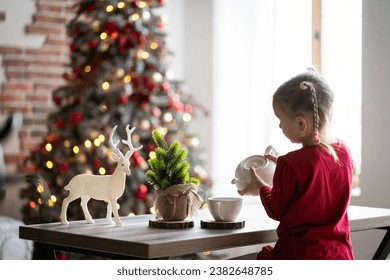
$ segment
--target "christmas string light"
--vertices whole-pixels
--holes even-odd
[[[30,208],[34,209],[36,206],[36,205],[34,201],[30,201],[29,205],[30,207]]]
[[[96,147],[99,147],[101,145],[101,141],[97,138],[96,139],[95,138],[93,142]]]
[[[101,88],[105,91],[109,91],[108,90],[110,87],[110,83],[106,81],[107,82],[103,82],[101,87],[103,87]]]
[[[150,47],[152,50],[156,50],[158,47],[159,46],[157,42],[152,42],[150,43]]]
[[[37,187],[37,192],[39,193],[43,193],[44,192],[44,188],[40,183]]]
[[[150,54],[148,52],[144,51],[142,51],[140,55],[140,59],[141,58],[145,60],[148,59]]]
[[[92,143],[88,138],[86,141],[85,139],[84,146],[88,149],[90,149],[92,145]]]
[[[147,4],[145,3],[147,2],[141,1],[140,1],[138,5],[138,7],[142,9],[143,8],[145,8]]]
[[[54,165],[52,161],[48,160],[46,163],[46,167],[49,169],[52,169]]]
[[[106,169],[104,167],[100,167],[98,172],[99,172],[100,175],[105,175],[106,173]]]
[[[129,83],[131,82],[131,76],[130,75],[126,75],[125,77],[124,75],[123,82],[128,84]]]
[[[139,14],[135,13],[136,14],[131,15],[129,19],[130,20],[135,22],[136,21],[140,18]]]
[[[183,114],[183,118],[182,116],[184,122],[190,122],[192,118],[191,114],[187,113]]]
[[[111,13],[114,9],[115,8],[111,5],[107,5],[106,10],[106,12]]]
[[[106,32],[102,32],[100,35],[100,39],[103,40],[107,39],[108,36]]]
[[[70,148],[71,143],[70,142],[69,140],[64,140],[64,142],[63,143],[65,148]]]
[[[152,159],[156,158],[156,152],[155,151],[151,151],[150,153],[149,151],[149,158]]]
[[[78,154],[80,150],[81,149],[77,146],[74,146],[73,149],[72,148],[74,154]]]
[[[48,142],[45,146],[46,151],[48,152],[52,151],[52,145],[49,143]]]

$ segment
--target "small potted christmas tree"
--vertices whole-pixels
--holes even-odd
[[[149,183],[155,187],[156,191],[155,207],[157,214],[157,218],[167,221],[183,221],[188,217],[192,217],[200,207],[202,201],[197,193],[197,190],[200,183],[199,179],[190,176],[189,171],[189,165],[186,159],[187,151],[183,149],[178,141],[174,141],[170,147],[162,135],[158,130],[153,130],[152,135],[154,141],[156,145],[155,156],[149,158],[148,163],[149,169],[146,173],[146,178]]]

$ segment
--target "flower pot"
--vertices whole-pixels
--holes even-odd
[[[157,219],[162,219],[166,221],[182,221],[193,216],[197,211],[201,205],[202,201],[197,192],[197,186],[194,184],[180,184],[178,185],[173,185],[169,187],[164,190],[157,188],[156,191],[155,208],[157,212]]]

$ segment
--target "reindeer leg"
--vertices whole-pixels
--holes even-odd
[[[114,224],[112,220],[112,206],[110,200],[107,204],[107,211],[106,220],[107,224]]]
[[[90,197],[86,196],[81,196],[81,202],[80,204],[84,213],[84,215],[87,221],[87,223],[93,224],[95,223],[90,214],[88,209],[87,204],[90,199]]]
[[[67,220],[67,210],[69,203],[76,199],[78,197],[74,197],[70,195],[64,199],[62,204],[60,218],[62,224],[69,224],[69,222]]]
[[[115,222],[117,226],[123,226],[123,224],[120,220],[118,212],[117,203],[116,199],[111,199],[110,202],[112,209],[112,214],[113,212]]]

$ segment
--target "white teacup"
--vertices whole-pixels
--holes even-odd
[[[239,214],[241,210],[242,204],[242,198],[234,197],[212,197],[208,199],[208,206],[209,210],[215,221],[220,222],[231,222],[235,220]]]

